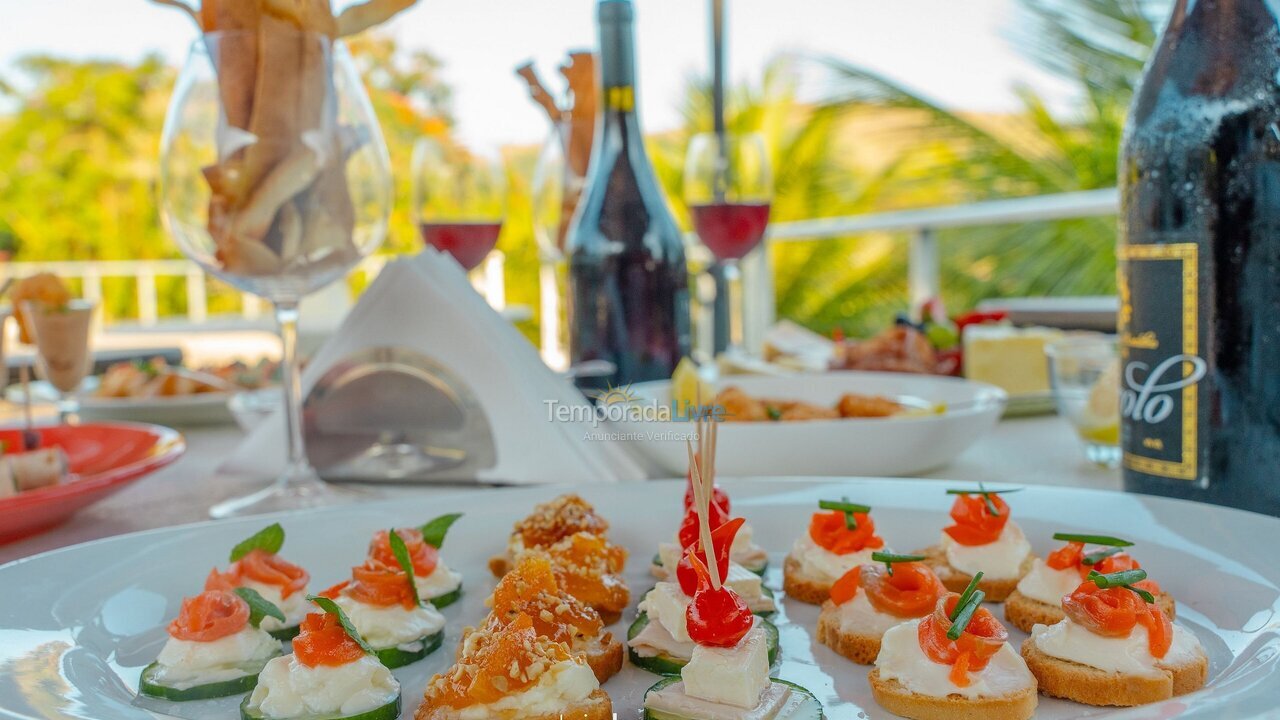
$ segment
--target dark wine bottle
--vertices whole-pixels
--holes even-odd
[[[1127,490],[1201,500],[1280,515],[1280,86],[1280,0],[1177,0],[1169,23],[1149,63],[1129,115],[1120,164],[1122,207],[1118,253],[1122,362],[1121,401],[1124,483]]]
[[[689,353],[690,325],[687,271],[682,234],[671,213],[646,153],[636,111],[633,11],[631,0],[600,0],[598,10],[602,103],[585,186],[567,236],[569,349],[571,365],[590,360],[609,360],[617,369],[610,375],[578,378],[579,387],[588,391],[623,387],[633,382],[669,378],[680,359]]]

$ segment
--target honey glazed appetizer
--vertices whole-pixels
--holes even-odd
[[[298,636],[293,639],[293,654],[272,659],[262,670],[252,694],[242,701],[240,709],[241,720],[396,720],[400,714],[402,697],[400,684],[385,665],[381,662],[337,604],[324,597],[309,598],[323,611],[309,614],[303,619]]]
[[[856,663],[872,664],[880,650],[882,637],[889,629],[905,621],[924,617],[932,613],[946,589],[930,568],[922,562],[923,556],[875,552],[872,556],[874,563],[860,566],[849,571],[832,586],[830,597],[823,605],[817,622],[817,637],[820,642]]]
[[[352,578],[324,591],[321,595],[339,607],[379,660],[389,668],[397,668],[420,660],[439,648],[442,642],[445,619],[437,609],[419,594],[416,568],[430,552],[419,531],[412,529],[397,529],[378,533],[370,547],[370,553],[364,564],[352,568]],[[387,563],[382,548],[385,541],[391,562]]]
[[[1007,643],[1008,631],[982,604],[981,572],[977,573],[963,593],[947,593],[938,600],[931,615],[899,624],[885,632],[875,666],[868,676],[874,700],[890,712],[915,720],[952,720],[956,718],[981,718],[985,720],[1024,720],[1033,716],[1037,705],[1037,682],[1020,655]]]
[[[1117,537],[1059,532],[1053,536],[1055,540],[1066,541],[1065,545],[1048,554],[1044,561],[1036,557],[1029,572],[1019,582],[1016,590],[1004,601],[1005,617],[1014,626],[1029,634],[1035,624],[1053,625],[1063,619],[1062,598],[1070,594],[1093,572],[1103,574],[1138,569],[1142,566],[1125,550],[1134,544]],[[1156,604],[1172,620],[1176,616],[1175,602],[1172,596],[1164,592],[1154,580],[1146,579],[1134,585],[1152,594]]]
[[[686,554],[697,585],[684,613],[685,629],[693,644],[691,657],[678,673],[659,681],[646,692],[644,699],[644,719],[649,720],[718,720],[734,718],[773,718],[777,720],[818,720],[824,717],[823,707],[810,692],[794,684],[770,677],[769,640],[758,619],[732,589],[724,583],[723,569],[719,561],[706,564],[693,547]],[[714,547],[708,515],[713,483],[711,477],[701,478],[690,447],[690,464],[694,472],[695,504],[699,516],[702,547]],[[709,430],[714,438],[714,423]]]
[[[823,500],[819,502],[819,511],[812,515],[807,531],[796,540],[784,563],[784,591],[791,597],[806,603],[821,605],[829,598],[833,583],[858,566],[872,562],[872,553],[885,548],[884,540],[877,535],[869,506],[853,503],[844,497],[841,501]]]
[[[488,623],[482,628],[469,632],[460,647],[456,664],[444,673],[436,675],[428,682],[423,701],[415,715],[416,720],[613,720],[612,704],[583,655],[575,655],[566,644],[538,634],[530,615],[518,613],[506,623]]]
[[[532,550],[523,554],[516,566],[499,581],[488,603],[492,611],[481,627],[489,632],[522,616],[528,616],[538,636],[566,644],[574,655],[583,657],[601,684],[621,670],[623,659],[622,643],[604,629],[604,624],[597,611],[561,589],[554,573],[550,557],[542,551]],[[463,634],[463,646],[467,641],[467,635]]]
[[[1014,591],[1019,581],[1031,568],[1034,558],[1030,545],[1018,524],[1010,519],[1011,509],[1002,496],[1020,489],[989,490],[980,483],[977,489],[948,489],[947,494],[957,496],[949,513],[954,523],[942,530],[939,544],[919,551],[949,590],[956,592],[963,590],[980,571],[984,577],[980,588],[990,602],[1002,602]]]
[[[509,539],[506,554],[490,559],[490,569],[498,578],[509,571],[524,552],[533,549],[541,550],[551,558],[557,581],[566,592],[596,609],[607,626],[619,620],[630,599],[629,587],[622,575],[627,557],[626,550],[609,542],[605,535],[609,526],[608,522],[596,513],[593,507],[576,494],[567,494],[537,506],[529,516],[517,523]]]
[[[275,522],[234,546],[229,555],[230,564],[224,572],[214,568],[206,578],[205,590],[220,590],[229,591],[241,587],[251,588],[279,609],[283,617],[265,617],[260,627],[279,640],[289,640],[298,633],[299,623],[312,607],[306,600],[310,576],[306,570],[284,559],[280,554],[286,538],[285,531]]]
[[[1147,578],[1144,570],[1136,569],[1103,574],[1091,572],[1086,580],[1061,600],[1063,619],[1051,625],[1036,624],[1022,647],[1022,654],[1044,694],[1086,704],[1104,706],[1132,706],[1161,701],[1200,689],[1206,683],[1208,659],[1196,636],[1173,623],[1157,603],[1154,595],[1140,586]]]

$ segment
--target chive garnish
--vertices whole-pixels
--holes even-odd
[[[368,655],[374,655],[375,652],[362,637],[352,622],[339,605],[331,599],[314,595],[308,595],[307,600],[313,603],[326,613],[336,616],[344,630]]]
[[[1104,559],[1113,555],[1123,552],[1123,548],[1117,547],[1111,547],[1101,550],[1095,551],[1084,556],[1081,561],[1083,565],[1090,566],[1094,565],[1100,562]]]
[[[1135,544],[1129,541],[1110,536],[1070,533],[1061,532],[1053,534],[1053,539],[1068,542],[1078,542],[1086,544],[1100,545],[1116,547],[1129,547]]]
[[[259,628],[262,620],[266,617],[273,617],[283,624],[286,620],[285,614],[274,604],[267,600],[254,589],[247,587],[239,587],[232,590],[235,594],[245,601],[250,610],[249,622],[254,628]]]
[[[393,527],[388,531],[390,548],[400,567],[405,574],[410,587],[415,606],[419,606],[423,604],[417,589],[413,564],[406,545]]]
[[[963,606],[958,602],[956,607],[957,613],[947,633],[947,637],[952,640],[958,640],[965,630],[985,597],[985,592],[976,589],[967,599]]]
[[[978,592],[977,588],[984,573],[980,571],[973,576],[973,577],[967,586],[960,596],[950,618],[954,622],[962,608],[976,592]]]
[[[927,558],[922,555],[894,554],[886,552],[874,551],[871,556],[873,561],[885,563],[887,569],[888,575],[893,576],[893,564],[901,562],[918,562]]]
[[[1000,514],[997,508],[991,499],[991,496],[1016,492],[1020,491],[1024,488],[1014,488],[994,490],[990,490],[985,488],[984,484],[980,482],[976,491],[969,489],[959,489],[953,488],[945,490],[947,495],[977,495],[981,496],[989,512],[994,516],[999,516]]]
[[[1142,569],[1132,569],[1134,570],[1120,571],[1106,574],[1102,574],[1091,570],[1086,579],[1092,582],[1098,587],[1104,589],[1115,587],[1121,587],[1129,590],[1137,594],[1147,603],[1155,603],[1154,595],[1147,591],[1139,588],[1133,587],[1134,583],[1141,582],[1147,578],[1147,572]]]
[[[841,501],[825,500],[819,500],[819,509],[837,511],[845,513],[845,525],[848,530],[856,530],[858,526],[853,513],[860,513],[865,514],[871,512],[871,507],[855,503],[850,502],[847,497],[842,497]]]

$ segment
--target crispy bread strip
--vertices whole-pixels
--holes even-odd
[[[1103,670],[1049,656],[1038,649],[1031,637],[1022,644],[1022,655],[1039,684],[1040,691],[1047,695],[1095,706],[1128,706],[1141,705],[1164,700],[1200,689],[1207,679],[1208,659],[1202,652],[1191,662],[1175,666],[1156,665],[1165,672],[1154,677],[1127,675]]]
[[[957,695],[938,697],[917,694],[909,690],[896,680],[880,680],[878,669],[873,669],[868,676],[873,696],[880,705],[894,714],[914,720],[1026,720],[1034,715],[1038,700],[1035,686],[1031,686],[1019,692],[997,697],[982,697],[970,699]]]
[[[817,630],[817,640],[839,654],[859,664],[870,665],[874,663],[880,651],[882,636],[874,633],[867,634],[845,632],[841,630],[835,604],[828,599],[824,604],[818,619]]]

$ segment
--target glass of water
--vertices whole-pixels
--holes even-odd
[[[1099,334],[1080,334],[1067,337],[1046,347],[1051,381],[1058,413],[1070,421],[1084,445],[1086,457],[1095,464],[1109,468],[1118,467],[1121,460],[1119,410],[1120,362],[1116,337]]]

